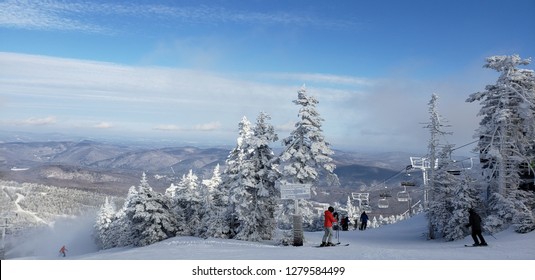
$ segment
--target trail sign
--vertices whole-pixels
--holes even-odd
[[[294,239],[293,246],[303,246],[303,242],[304,238],[303,232],[302,217],[299,213],[298,199],[311,199],[311,184],[290,184],[286,183],[280,185],[281,199],[293,199],[295,203],[295,213],[293,216],[293,233]]]
[[[282,184],[281,186],[280,184],[281,199],[310,199],[311,197],[310,188],[311,190],[311,184]]]

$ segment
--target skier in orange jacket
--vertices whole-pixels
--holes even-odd
[[[337,222],[336,218],[333,215],[334,209],[331,205],[324,213],[325,213],[324,228],[325,233],[322,240],[321,247],[328,246],[335,246],[332,242],[333,230],[333,223]]]

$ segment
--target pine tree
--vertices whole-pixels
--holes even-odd
[[[479,101],[482,107],[479,113],[482,118],[477,134],[479,141],[477,149],[479,151],[485,177],[488,183],[487,192],[487,199],[489,214],[489,224],[494,228],[490,230],[499,230],[511,224],[515,224],[518,232],[525,232],[535,229],[534,211],[534,193],[520,188],[523,183],[520,174],[529,172],[533,175],[535,171],[531,165],[535,160],[535,76],[533,70],[519,69],[518,65],[526,65],[530,63],[530,59],[522,59],[517,55],[511,56],[494,56],[487,58],[484,67],[498,71],[500,75],[495,85],[486,86],[485,91],[473,93],[468,97],[467,102]]]
[[[214,197],[218,195],[216,191],[220,185],[221,184],[221,180],[220,167],[218,163],[214,168],[214,169],[212,173],[212,177],[209,179],[201,181],[203,185],[206,186],[208,194],[210,194],[210,199],[215,201]]]
[[[244,170],[245,160],[248,156],[250,152],[249,148],[246,142],[253,134],[251,124],[245,116],[244,116],[239,124],[237,143],[235,148],[231,150],[226,161],[226,168],[222,177],[222,188],[223,192],[228,193],[228,207],[225,215],[224,215],[230,228],[229,237],[232,238],[236,236],[238,229],[241,226],[238,217],[237,209],[244,199],[243,204],[247,206],[246,195],[243,191],[243,185],[246,184],[247,176],[242,170]]]
[[[146,179],[144,172],[136,196],[132,198],[129,206],[125,212],[127,218],[131,221],[133,241],[133,246],[145,246],[175,236],[177,231],[176,223],[176,219],[171,211],[171,204],[168,198],[162,194],[153,191]]]
[[[251,150],[250,157],[246,160],[251,162],[253,183],[255,185],[250,187],[249,191],[254,192],[254,196],[256,196],[260,218],[257,225],[259,233],[261,239],[268,240],[272,239],[276,226],[275,216],[279,205],[280,197],[280,193],[276,186],[276,183],[280,177],[280,173],[277,168],[278,164],[278,159],[269,145],[279,139],[275,132],[274,127],[267,122],[271,118],[267,113],[261,112],[253,129],[253,135],[248,140],[248,145]]]
[[[126,213],[127,209],[128,209],[134,205],[138,195],[138,192],[135,186],[130,187],[126,198],[122,208],[116,213],[115,217],[110,226],[111,230],[108,239],[111,241],[108,248],[115,247],[120,247],[129,246],[133,245],[134,241],[134,237],[132,231],[132,221],[127,217]]]
[[[473,184],[471,177],[467,172],[462,172],[458,175],[451,171],[459,171],[459,168],[454,160],[450,159],[453,149],[453,145],[445,145],[439,154],[438,159],[438,165],[433,178],[435,190],[434,195],[434,200],[430,202],[428,213],[434,213],[429,218],[436,233],[441,237],[448,241],[457,240],[465,237],[466,233],[464,227],[467,217],[467,210],[471,208],[476,208],[479,204],[478,193],[476,188]]]
[[[222,188],[222,181],[219,163],[214,169],[212,178],[208,180],[204,180],[203,183],[209,191],[209,201],[207,205],[207,212],[203,219],[202,224],[206,229],[202,236],[206,237],[223,238],[228,238],[230,233],[229,220],[226,215],[228,215],[228,193]]]
[[[282,140],[284,149],[280,157],[282,167],[283,166],[281,183],[309,184],[313,185],[320,181],[320,175],[325,175],[329,184],[338,188],[339,184],[338,178],[334,172],[336,167],[331,157],[334,153],[331,149],[329,143],[325,141],[322,129],[322,123],[324,120],[316,109],[316,105],[319,103],[317,99],[308,95],[304,86],[298,92],[298,98],[292,102],[300,107],[298,115],[299,119],[289,137]],[[289,216],[295,213],[294,203],[287,200],[283,204],[283,221],[289,221]],[[313,208],[307,200],[298,202],[305,205],[305,208]]]
[[[203,211],[203,201],[201,196],[198,178],[190,168],[188,175],[184,174],[177,185],[172,184],[166,191],[166,196],[171,198],[173,211],[178,223],[178,235],[184,235],[199,236],[202,229],[201,222]]]
[[[347,213],[347,217],[351,218],[350,219],[350,224],[355,223],[356,223],[355,217],[358,215],[356,208],[353,203],[350,196],[348,196],[347,199],[346,205]]]
[[[430,166],[429,181],[423,184],[427,186],[425,191],[427,198],[429,204],[434,204],[432,208],[427,204],[428,209],[427,214],[429,222],[428,227],[428,235],[430,239],[434,239],[437,229],[433,226],[443,224],[439,220],[444,219],[444,217],[439,217],[440,214],[444,214],[444,204],[437,202],[434,196],[436,192],[440,191],[435,186],[435,182],[437,179],[435,175],[435,171],[437,156],[437,149],[439,145],[439,137],[450,133],[443,131],[443,127],[445,126],[441,120],[442,118],[438,112],[437,106],[438,100],[438,95],[433,92],[431,99],[428,104],[429,105],[430,121],[425,127],[429,129],[430,133],[430,138],[428,146],[429,151],[428,156]],[[447,173],[442,175],[447,177]]]
[[[339,182],[334,170],[336,166],[330,156],[335,153],[331,149],[329,143],[325,141],[322,129],[322,123],[324,120],[316,109],[316,104],[320,103],[312,96],[308,96],[304,85],[298,92],[298,98],[292,102],[300,107],[298,117],[301,119],[296,123],[295,128],[287,138],[283,139],[284,150],[280,157],[284,164],[283,174],[286,180],[296,183],[315,183],[319,180],[320,172],[324,171],[328,177],[331,184],[338,186]]]
[[[273,127],[266,122],[271,118],[265,113],[261,112],[257,119],[256,125],[252,128],[251,133],[243,128],[251,128],[243,118],[241,125],[240,138],[238,138],[238,145],[234,151],[236,160],[234,162],[239,164],[235,166],[239,171],[234,177],[235,183],[230,191],[237,226],[234,229],[236,239],[255,241],[272,238],[276,227],[275,216],[280,195],[274,183],[279,179],[279,173],[277,169],[277,159],[269,145],[278,139]]]
[[[100,249],[105,249],[114,247],[113,245],[113,241],[109,239],[110,233],[112,230],[111,225],[115,217],[116,212],[112,203],[110,203],[108,197],[106,197],[105,202],[101,207],[97,215],[94,228],[95,230],[95,237],[97,245]]]
[[[297,93],[297,99],[292,102],[300,107],[298,115],[299,119],[295,125],[295,129],[290,134],[290,136],[282,140],[283,151],[280,157],[282,167],[283,166],[281,183],[308,184],[314,187],[320,180],[323,174],[329,186],[339,187],[340,183],[334,171],[336,167],[331,157],[334,153],[331,149],[323,134],[322,123],[324,120],[316,109],[316,105],[319,103],[317,99],[308,95],[304,85]],[[286,199],[283,204],[282,218],[281,222],[286,222],[290,220],[290,216],[296,213],[295,203]],[[302,200],[298,203],[303,205],[303,209],[313,208],[309,201]],[[303,236],[294,236],[295,245],[302,243]],[[293,218],[298,219],[298,215]],[[308,224],[304,220],[303,224]]]
[[[448,191],[450,194],[449,207],[451,212],[448,216],[448,220],[443,229],[443,236],[446,241],[460,240],[468,235],[465,226],[468,221],[468,209],[472,208],[475,209],[482,209],[482,204],[478,189],[475,184],[475,180],[467,173],[463,172],[452,190],[453,192]],[[483,214],[483,211],[476,211]]]

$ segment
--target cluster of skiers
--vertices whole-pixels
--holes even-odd
[[[333,233],[333,228],[338,231],[340,226],[343,231],[347,231],[349,227],[349,218],[343,214],[341,219],[339,219],[339,215],[331,205],[324,213],[324,230],[325,232],[320,247],[330,246],[334,246],[337,244],[332,243]],[[488,245],[482,235],[481,217],[472,209],[468,209],[469,217],[469,222],[464,226],[471,227],[471,235],[474,241],[473,246],[486,246]],[[369,218],[365,211],[360,216],[360,223],[359,230],[366,230]],[[67,250],[64,244],[58,252],[65,258]],[[355,223],[355,228],[357,224]]]
[[[333,243],[332,244],[333,230],[339,230],[341,226],[342,231],[348,231],[350,222],[348,217],[343,214],[340,220],[338,212],[334,212],[334,209],[331,205],[324,213],[324,230],[325,232],[322,240],[321,247],[329,246],[333,246],[337,245]],[[369,219],[365,211],[360,215],[360,225],[359,230],[365,230]]]
[[[333,230],[339,230],[341,226],[342,231],[347,231],[349,226],[349,218],[343,214],[341,221],[337,212],[335,212],[333,207],[329,206],[327,210],[324,213],[324,234],[320,247],[330,246],[334,246],[337,244],[332,243]],[[471,207],[468,211],[469,215],[469,223],[465,224],[466,228],[471,227],[471,235],[474,241],[473,246],[486,246],[488,245],[483,237],[482,233],[481,218]],[[359,230],[366,230],[369,218],[365,211],[360,215],[360,223]],[[355,230],[357,226],[357,223],[355,223]]]

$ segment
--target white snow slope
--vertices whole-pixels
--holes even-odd
[[[86,241],[72,239],[71,244],[64,244],[70,249],[66,258],[59,257],[57,250],[45,254],[20,257],[16,260],[2,261],[2,269],[5,264],[24,267],[28,263],[41,264],[42,260],[63,260],[50,262],[46,261],[46,266],[66,268],[60,265],[65,260],[84,260],[76,263],[83,265],[90,260],[161,260],[185,260],[178,263],[191,267],[194,264],[220,264],[233,265],[254,263],[277,267],[299,264],[303,265],[318,264],[352,264],[357,260],[395,260],[399,267],[399,260],[419,260],[420,265],[422,260],[501,260],[499,265],[483,265],[482,272],[492,273],[497,277],[496,272],[502,270],[521,272],[517,269],[533,266],[535,258],[535,232],[519,234],[510,229],[493,235],[484,235],[490,246],[484,247],[467,248],[463,245],[473,243],[470,236],[461,241],[447,242],[439,240],[426,240],[425,235],[427,222],[424,215],[419,215],[410,219],[397,223],[363,231],[339,231],[339,239],[341,243],[350,243],[349,246],[319,248],[313,247],[320,243],[323,232],[304,233],[306,241],[303,247],[279,246],[271,244],[218,239],[202,239],[191,237],[175,237],[149,246],[137,248],[118,248],[88,253],[86,249],[77,252],[76,242],[82,243]],[[515,260],[513,264],[502,265],[504,260]],[[4,278],[4,268],[1,279],[26,279],[24,278]],[[382,271],[378,267],[379,273],[397,273],[390,271]],[[124,262],[111,262],[113,267]],[[123,266],[131,267],[131,261]],[[178,267],[173,263],[172,266],[175,271]],[[260,263],[253,260],[265,260]],[[58,251],[62,244],[57,244]],[[393,263],[386,261],[376,263]],[[189,267],[187,275],[191,275]],[[459,263],[454,267],[459,269]],[[27,261],[28,259],[41,261]],[[424,265],[428,268],[434,266]]]

